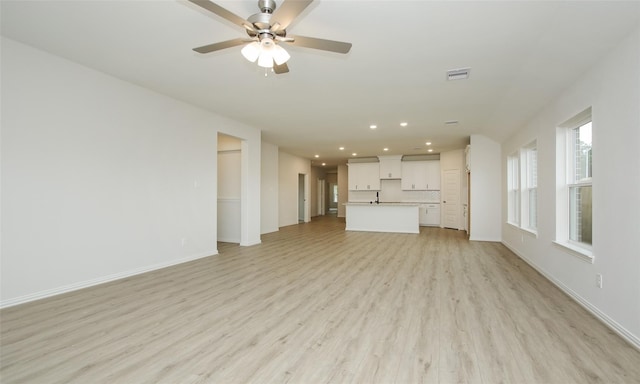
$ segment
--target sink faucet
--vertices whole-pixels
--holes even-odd
[[[376,192],[376,204],[379,204],[380,203],[379,198],[379,192]]]

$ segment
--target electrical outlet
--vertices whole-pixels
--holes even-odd
[[[186,243],[186,238],[181,238],[181,246],[184,247]]]
[[[602,274],[596,274],[596,284],[598,288],[603,288],[603,281]]]

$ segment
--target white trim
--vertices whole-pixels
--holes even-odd
[[[259,240],[257,241],[244,243],[242,242],[238,245],[242,246],[251,246],[261,244],[261,240]],[[276,230],[279,231],[279,230],[280,229]],[[276,232],[275,230],[274,232]]]
[[[538,234],[536,230],[528,229],[530,228],[521,227],[518,225],[507,221],[507,222],[504,223],[516,230],[518,230],[524,232],[524,233],[536,238],[538,237]]]
[[[501,242],[501,240],[500,238],[496,238],[478,237],[474,237],[472,235],[469,239],[470,241],[474,241],[493,242]]]
[[[584,261],[588,262],[592,264],[594,263],[594,256],[592,251],[588,249],[569,243],[565,242],[553,241],[552,243],[569,251],[568,253]]]
[[[211,252],[207,252],[180,259],[123,272],[101,277],[56,288],[46,290],[6,300],[0,302],[0,308],[5,308],[66,293],[117,280],[176,265],[211,256],[218,255],[218,249]]]
[[[502,240],[502,244],[528,264],[538,272],[561,290],[577,303],[593,315],[605,325],[621,337],[631,344],[631,346],[640,351],[640,339],[628,330],[601,311],[587,300],[583,298],[570,288],[554,278],[544,270],[540,268],[532,261],[520,253],[506,242]],[[564,246],[564,244],[556,243],[556,244]]]

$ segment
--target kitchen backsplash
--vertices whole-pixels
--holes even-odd
[[[423,202],[440,203],[440,190],[420,191],[403,191],[401,188],[401,184],[400,180],[381,180],[381,189],[379,192],[379,197],[381,202]],[[353,202],[368,202],[376,200],[376,191],[349,191],[348,201]]]

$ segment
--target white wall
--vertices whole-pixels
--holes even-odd
[[[501,182],[501,165],[500,144],[482,135],[471,135],[470,142],[470,182],[471,186],[470,203],[470,230],[469,239],[479,241],[501,241],[501,199],[502,195]]]
[[[279,168],[278,172],[279,184],[279,227],[291,225],[298,223],[298,181],[299,174],[305,174],[309,176],[311,171],[310,160],[301,158],[281,151],[279,153]],[[310,195],[310,189],[309,178],[308,176],[305,193],[306,195],[306,216],[305,221],[310,221],[310,207],[309,203]]]
[[[337,170],[338,197],[338,207],[337,216],[342,218],[346,217],[346,208],[344,205],[348,200],[348,168],[346,164],[344,165],[338,165]]]
[[[245,139],[243,151],[244,185],[246,203],[243,223],[245,244],[259,242],[259,219],[255,225],[246,218],[260,215],[260,131],[229,120],[16,42],[2,38],[2,159],[1,306],[6,306],[217,253],[216,239],[217,131]]]
[[[279,199],[279,184],[278,169],[279,165],[278,158],[278,146],[262,141],[261,165],[261,233],[268,233],[278,231]]]
[[[502,144],[502,170],[506,174],[506,155],[533,140],[537,140],[538,158],[538,233],[535,237],[506,223],[506,177],[502,181],[502,199],[503,203],[502,226],[503,242],[614,329],[640,348],[640,226],[638,222],[640,215],[640,158],[638,151],[640,144],[640,29],[636,31],[558,98],[554,100],[515,135]],[[569,251],[555,245],[556,193],[556,126],[589,107],[592,107],[594,164],[593,169],[593,264],[578,258]],[[603,274],[603,288],[596,288],[596,273]]]

